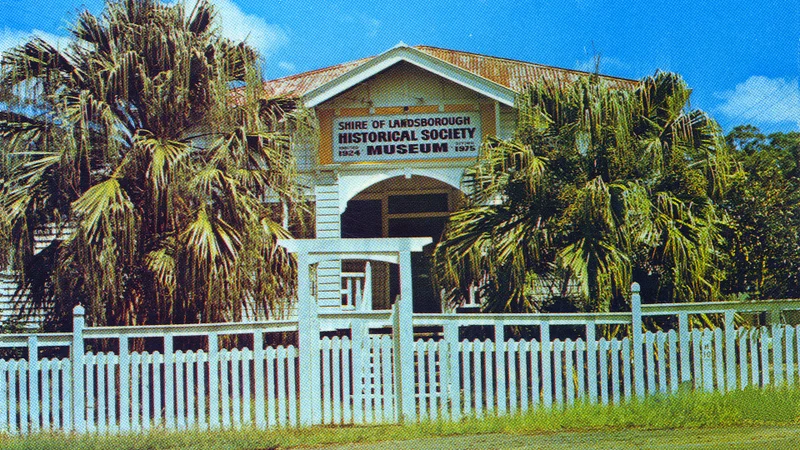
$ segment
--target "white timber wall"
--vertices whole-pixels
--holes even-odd
[[[316,238],[341,238],[341,212],[339,208],[339,185],[333,180],[323,184],[317,184],[315,188],[316,204]],[[317,267],[317,298],[320,308],[341,308],[341,261],[328,260],[320,262]]]

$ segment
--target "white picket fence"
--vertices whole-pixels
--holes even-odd
[[[320,319],[350,330],[351,337],[320,338],[316,369],[303,366],[302,349],[295,346],[264,346],[265,333],[298,330],[297,321],[148,327],[84,327],[80,308],[75,317],[75,333],[0,335],[0,348],[27,347],[29,358],[0,359],[0,432],[15,433],[51,431],[100,433],[139,432],[154,428],[174,430],[294,427],[303,424],[302,404],[314,413],[314,424],[360,424],[393,423],[408,419],[410,409],[414,420],[458,420],[463,417],[512,414],[539,408],[566,408],[578,403],[618,404],[648,395],[674,393],[683,385],[696,390],[717,391],[796,384],[800,373],[800,327],[780,324],[757,328],[734,328],[734,311],[749,312],[800,309],[800,301],[639,306],[635,300],[633,313],[492,315],[488,314],[414,314],[414,326],[439,324],[443,331],[434,338],[413,340],[409,347],[399,347],[394,335],[369,334],[368,329],[397,324],[397,312],[344,313]],[[642,332],[641,315],[678,315],[678,330]],[[458,327],[477,324],[494,325],[495,340],[458,340]],[[724,313],[724,328],[690,330],[689,314]],[[540,340],[505,340],[505,325],[538,325]],[[631,335],[620,339],[595,338],[596,325],[633,323]],[[585,339],[549,339],[551,326],[583,324],[586,328]],[[172,351],[175,336],[206,336],[208,349],[194,351]],[[163,337],[163,352],[129,352],[130,338]],[[220,335],[252,334],[253,348],[219,349]],[[117,339],[120,347],[117,353],[85,352],[84,339]],[[38,358],[42,347],[70,347],[70,358]]]

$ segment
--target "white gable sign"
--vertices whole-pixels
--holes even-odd
[[[335,118],[333,126],[333,162],[377,162],[406,160],[477,157],[482,138],[481,131],[480,114],[476,112],[462,112],[458,113],[439,113]]]

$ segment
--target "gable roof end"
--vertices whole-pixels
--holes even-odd
[[[407,62],[481,94],[509,106],[514,106],[515,92],[506,87],[472,72],[430,55],[416,48],[405,46],[397,46],[346,71],[339,76],[305,93],[302,97],[303,103],[308,107],[313,107],[330,99],[402,61]]]

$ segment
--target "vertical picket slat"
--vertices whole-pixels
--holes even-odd
[[[483,407],[483,375],[482,377],[483,370],[483,366],[481,357],[484,356],[484,343],[478,340],[473,341],[473,357],[474,367],[473,371],[474,377],[474,399],[475,417],[482,417],[484,408]]]
[[[488,339],[484,343],[484,365],[485,369],[484,374],[484,390],[485,408],[488,413],[493,413],[496,411],[495,404],[495,391],[494,387],[495,382],[494,378],[494,343]]]
[[[658,332],[656,335],[658,364],[658,380],[659,390],[662,394],[667,392],[668,383],[666,377],[666,368],[668,361],[666,349],[667,333],[663,332]]]
[[[429,418],[434,421],[438,419],[438,403],[436,377],[436,344],[433,340],[429,340],[426,342],[427,352],[427,376],[429,399]]]
[[[794,329],[788,325],[784,330],[785,340],[784,338],[785,348],[786,376],[787,385],[792,386],[794,383],[795,372],[793,347],[794,339]]]
[[[153,358],[151,354],[146,353],[142,355],[142,367],[141,371],[142,375],[142,413],[143,417],[142,422],[144,431],[149,430],[152,424],[151,407],[150,369]]]
[[[328,424],[332,422],[332,412],[331,377],[331,339],[327,337],[322,339],[321,347],[322,353],[322,405],[322,417],[323,423]]]
[[[116,389],[116,369],[118,365],[118,357],[115,355],[110,353],[106,355],[106,390],[107,396],[106,409],[106,422],[110,431],[115,432],[118,430],[116,410],[116,400],[117,396]],[[58,381],[54,379],[54,384]]]
[[[460,342],[461,366],[461,375],[464,395],[463,406],[463,411],[465,415],[469,415],[473,412],[472,399],[472,376],[474,372],[470,370],[471,366],[473,349],[473,343],[467,340]]]
[[[240,349],[232,349],[230,353],[231,361],[231,371],[232,413],[232,425],[236,430],[241,429],[242,424],[241,417],[242,410],[241,405],[242,398],[241,393],[241,373],[242,355]]]
[[[334,424],[341,424],[342,420],[341,391],[341,365],[342,355],[341,342],[340,338],[336,337],[331,341],[332,351],[332,420]],[[280,408],[283,414],[284,409]]]
[[[8,401],[9,391],[10,391],[9,387],[8,378],[10,376],[9,369],[10,361],[0,359],[0,430],[5,430],[9,429],[9,411],[14,405]]]
[[[543,406],[549,410],[552,406],[552,366],[550,333],[549,322],[542,322],[540,326],[541,372],[542,393],[543,401]]]
[[[509,411],[512,415],[518,411],[518,393],[517,384],[519,380],[517,364],[519,353],[519,341],[513,340],[509,340],[506,346],[506,365],[508,372],[508,387]]]
[[[18,360],[10,360],[7,365],[8,369],[8,418],[7,425],[8,429],[12,434],[18,430],[17,414],[18,410],[17,395]]]
[[[655,334],[651,332],[646,332],[644,341],[645,343],[646,369],[647,389],[647,393],[651,395],[656,393],[656,386],[655,382],[656,378],[655,355],[654,356],[655,344]]]
[[[267,347],[265,351],[266,366],[265,375],[266,379],[265,383],[266,387],[267,413],[267,421],[268,427],[273,427],[277,425],[276,412],[277,407],[276,396],[276,387],[277,381],[275,373],[276,363],[276,349],[273,347]]]
[[[227,430],[231,428],[232,420],[231,422],[230,391],[230,382],[229,378],[230,374],[230,352],[226,349],[221,349],[219,352],[219,358],[220,404],[221,422],[222,428]]]
[[[161,368],[164,360],[163,355],[159,352],[153,352],[152,356],[153,366],[152,364],[153,378],[152,388],[153,418],[153,422],[154,426],[163,426],[162,418],[163,419],[162,411],[163,411],[162,395]],[[198,389],[202,389],[203,384],[201,379],[198,384]]]
[[[575,397],[574,368],[574,356],[575,342],[570,339],[566,339],[564,345],[565,376],[565,386],[566,404],[570,406],[574,405]]]
[[[625,400],[630,401],[632,395],[631,374],[632,376],[631,358],[630,339],[626,337],[622,339],[621,348],[623,372],[623,385]]]
[[[554,388],[554,404],[558,407],[562,407],[564,402],[563,397],[563,371],[562,367],[563,355],[563,350],[564,346],[562,340],[557,339],[552,342],[553,356],[553,368],[554,382],[553,380]]]
[[[186,424],[187,428],[192,429],[196,427],[196,415],[197,415],[195,394],[198,387],[195,381],[195,372],[198,367],[198,354],[195,352],[188,352],[185,354],[186,364],[185,374],[186,386]],[[249,406],[249,400],[245,403]]]
[[[773,325],[772,330],[773,365],[774,377],[774,383],[777,387],[783,384],[783,360],[782,356],[783,342],[783,328],[779,325]]]
[[[288,360],[286,348],[283,346],[278,346],[276,353],[276,364],[277,398],[278,424],[282,427],[286,426],[288,422],[287,401],[286,378],[286,368]]]
[[[600,388],[600,397],[602,405],[608,405],[609,399],[608,384],[609,386],[608,377],[608,355],[610,344],[605,338],[601,338],[598,345],[599,355]]]
[[[769,386],[771,378],[770,375],[769,350],[770,338],[768,329],[765,327],[761,327],[760,332],[761,354],[761,376],[762,386]]]
[[[50,415],[50,395],[51,389],[50,382],[51,368],[56,360],[45,359],[39,360],[39,371],[41,378],[41,429],[45,431],[51,430]]]
[[[351,385],[352,381],[351,356],[352,341],[346,336],[342,338],[342,371],[341,369],[342,377],[342,419],[343,423],[348,424],[352,423],[353,417],[351,404],[352,400]],[[291,391],[289,395],[291,396]]]
[[[700,330],[692,330],[691,334],[692,338],[693,375],[693,383],[694,389],[699,390],[702,386],[702,367],[701,363],[702,353],[702,345],[701,341],[702,333]]]
[[[140,430],[140,414],[141,410],[140,393],[141,384],[140,381],[140,354],[137,351],[130,356],[131,378],[131,426],[132,430],[136,431]]]
[[[716,328],[714,331],[715,364],[717,388],[721,393],[725,391],[726,378],[725,365],[725,355],[723,351],[724,336],[722,328]]]
[[[668,338],[669,354],[669,362],[670,382],[671,392],[675,393],[678,389],[678,355],[677,348],[678,340],[676,330],[670,330],[667,334]]]
[[[175,394],[168,397],[175,397],[174,419],[177,430],[186,430],[186,413],[185,388],[184,377],[186,354],[182,351],[178,349],[170,360],[170,370],[167,370],[166,373],[171,373],[175,384],[169,383],[172,387],[170,390]],[[172,414],[172,408],[170,408],[170,414]]]
[[[245,347],[241,352],[242,362],[241,372],[242,406],[242,423],[246,426],[251,426],[253,423],[253,419],[251,413],[251,403],[253,399],[251,396],[251,387],[250,364],[253,359],[253,354],[251,350]]]
[[[106,413],[106,402],[107,396],[105,392],[105,376],[106,354],[101,352],[96,355],[95,364],[97,372],[96,382],[97,402],[96,423],[97,431],[104,434],[107,430]]]
[[[713,370],[714,372],[713,363],[713,353],[712,348],[713,332],[708,329],[703,330],[702,343],[702,353],[703,389],[707,392],[712,392],[714,389]]]
[[[529,368],[528,360],[530,356],[530,342],[522,341],[519,346],[519,385],[521,413],[527,412],[529,408],[529,378],[528,374]]]
[[[394,402],[393,389],[394,385],[392,375],[392,341],[390,336],[385,335],[380,338],[381,349],[382,391],[383,413],[383,421],[388,423],[394,420],[394,415],[395,409]],[[430,355],[429,360],[433,361],[434,345],[432,342],[430,350]]]
[[[586,391],[587,387],[585,366],[586,356],[586,344],[581,338],[576,341],[577,389],[577,398],[580,400],[584,400],[586,396]]]
[[[292,346],[288,346],[286,351],[287,359],[287,364],[288,398],[289,424],[292,426],[296,426],[298,422],[297,395],[298,390],[297,386],[296,369],[298,354],[296,347]]]
[[[620,368],[619,363],[620,359],[621,343],[618,339],[611,340],[611,374],[612,396],[612,403],[616,405],[620,404],[621,392]]]
[[[749,366],[747,356],[748,341],[749,333],[744,328],[740,330],[739,345],[739,353],[740,375],[740,385],[741,389],[745,389],[748,385],[748,368]]]
[[[96,362],[96,355],[92,353],[87,353],[84,358],[84,378],[85,382],[84,393],[86,413],[85,416],[85,427],[88,432],[93,432],[97,431],[95,416],[95,392],[94,373]],[[27,426],[27,413],[21,419],[22,424]],[[20,407],[26,407],[28,403],[20,398]],[[25,428],[23,432],[27,431]],[[24,394],[22,391],[20,394]]]
[[[530,368],[531,394],[532,406],[535,410],[539,406],[541,397],[540,386],[540,380],[541,382],[539,365],[540,357],[540,343],[534,340],[530,342]]]
[[[427,420],[429,416],[428,397],[426,394],[426,385],[425,381],[426,377],[425,362],[426,364],[425,353],[426,348],[424,340],[415,340],[416,356],[416,363],[417,369],[416,373],[417,377],[417,389],[419,413],[418,417],[420,421]]]

